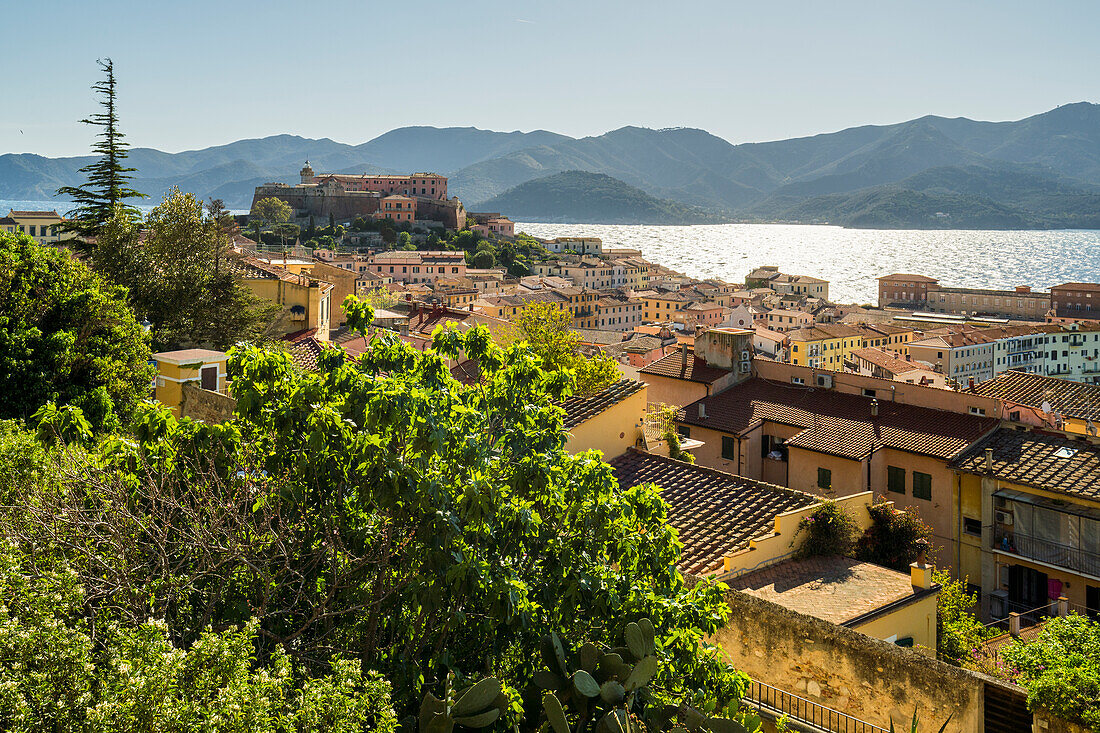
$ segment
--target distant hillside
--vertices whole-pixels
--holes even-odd
[[[582,171],[568,171],[526,182],[471,208],[475,210],[507,212],[514,219],[571,223],[693,224],[720,222],[722,218],[697,208],[671,201],[658,199],[610,176]]]
[[[247,208],[254,186],[265,181],[294,182],[307,157],[316,171],[376,173],[430,171],[450,176],[449,192],[468,204],[492,200],[527,182],[574,170],[610,176],[656,199],[673,201],[727,217],[808,222],[826,220],[850,226],[872,226],[871,222],[895,222],[895,226],[979,226],[978,221],[998,226],[1062,227],[1091,226],[1096,217],[1096,186],[1100,186],[1100,105],[1079,102],[1011,123],[928,116],[891,125],[859,127],[797,139],[734,145],[703,130],[680,128],[655,130],[629,126],[581,140],[542,130],[504,133],[470,128],[404,127],[357,145],[282,135],[172,154],[146,148],[133,150],[129,161],[138,169],[137,188],[157,198],[174,183],[203,197],[220,196],[233,208]],[[88,161],[86,157],[51,159],[31,154],[0,155],[0,198],[22,200],[50,198],[58,187],[81,182],[76,170]]]
[[[570,139],[547,131],[502,133],[468,128],[411,127],[394,130],[360,145],[350,145],[326,139],[315,140],[290,135],[244,140],[199,150],[168,153],[148,148],[131,149],[128,162],[137,169],[135,187],[157,200],[174,184],[203,198],[222,197],[230,208],[248,208],[256,185],[265,182],[298,182],[298,172],[307,158],[318,172],[377,173],[432,171],[446,174],[489,157],[505,155],[517,149]],[[52,159],[32,154],[0,154],[0,199],[41,200],[50,199],[59,187],[83,182],[77,170],[91,160],[86,156]]]
[[[799,198],[781,190],[746,212],[760,219],[808,222],[824,222],[859,228],[972,228],[990,229],[1100,228],[1100,187],[1054,176],[1040,169],[1026,170],[1015,164],[944,166],[928,169],[895,183],[869,187],[850,192]]]

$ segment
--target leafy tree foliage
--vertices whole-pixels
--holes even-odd
[[[202,204],[192,195],[173,189],[146,217],[144,226],[119,211],[103,228],[92,253],[93,266],[111,281],[127,288],[132,307],[153,324],[153,341],[158,350],[203,346],[224,349],[241,340],[259,337],[269,323],[277,307],[259,299],[239,283],[226,264],[228,231],[224,218],[204,215]]]
[[[602,354],[589,358],[578,353],[579,335],[571,328],[572,316],[569,311],[547,303],[533,303],[525,307],[514,320],[532,349],[543,361],[544,368],[550,370],[568,370],[574,375],[576,392],[583,395],[592,394],[606,388],[622,377],[614,360]]]
[[[127,199],[145,198],[145,194],[129,187],[130,174],[137,169],[123,166],[129,145],[124,142],[124,134],[119,130],[116,108],[116,82],[111,58],[97,61],[106,77],[91,88],[102,96],[100,103],[103,110],[80,122],[102,128],[93,147],[93,152],[101,157],[78,170],[88,175],[87,183],[81,187],[61,187],[56,195],[72,198],[77,206],[67,214],[71,220],[66,226],[67,231],[73,231],[84,237],[97,235],[108,220],[118,213],[133,219],[139,216],[138,209],[126,203]]]
[[[258,664],[288,663],[306,680],[336,675],[341,659],[355,659],[390,679],[399,716],[416,712],[426,689],[438,689],[449,672],[465,684],[484,674],[498,676],[514,700],[499,727],[537,728],[542,695],[532,684],[543,636],[557,632],[579,642],[614,647],[632,620],[652,619],[662,695],[703,708],[738,699],[746,682],[705,643],[729,614],[719,586],[706,581],[690,587],[675,567],[681,551],[655,486],[619,487],[598,454],[565,452],[561,410],[552,402],[569,392],[569,371],[545,371],[542,359],[525,343],[501,349],[480,326],[465,333],[437,331],[430,351],[420,352],[394,338],[379,337],[354,361],[338,349],[326,350],[317,373],[300,373],[283,352],[251,346],[238,348],[231,362],[238,415],[220,426],[175,419],[167,410],[149,406],[135,423],[134,441],[107,441],[93,459],[79,461],[58,450],[56,487],[29,481],[21,512],[0,513],[0,530],[39,570],[64,563],[83,597],[81,609],[140,631],[149,618],[163,619],[166,637],[185,650],[205,642],[209,629],[242,629],[256,646]],[[452,379],[446,363],[460,354],[478,361],[485,380],[469,388]],[[350,298],[344,307],[353,329],[373,321],[370,310]]]
[[[106,618],[89,619],[84,606],[85,598],[76,575],[62,565],[42,574],[27,566],[19,554],[6,547],[0,553],[0,658],[0,727],[8,731],[130,731],[201,730],[222,733],[272,733],[297,730],[396,731],[396,721],[389,700],[389,684],[377,676],[364,674],[358,661],[335,660],[328,675],[303,678],[286,653],[277,649],[263,666],[255,666],[256,622],[218,631],[206,630],[186,649],[176,645],[164,621],[147,621],[129,627]]]
[[[267,225],[280,224],[288,221],[292,215],[293,211],[287,203],[276,197],[267,197],[258,201],[253,208],[251,216]],[[330,227],[334,226],[330,218]]]
[[[1031,709],[1043,708],[1062,718],[1080,723],[1092,729],[1100,729],[1100,623],[1074,613],[1066,617],[1054,618],[1047,622],[1034,640],[1016,640],[1009,646],[1001,650],[1001,657],[1015,672],[1016,682],[1028,690],[1028,704]]]
[[[934,581],[941,586],[938,598],[937,613],[937,656],[942,660],[958,665],[968,664],[973,658],[973,652],[983,640],[995,634],[980,623],[972,611],[978,600],[977,596],[967,592],[968,579],[952,580],[949,573],[940,571],[934,574]]]
[[[42,246],[26,235],[0,235],[0,418],[28,418],[46,403],[80,406],[95,430],[111,429],[130,417],[137,403],[148,395],[152,376],[148,339],[126,302],[126,291],[103,282],[100,277],[62,250]]]

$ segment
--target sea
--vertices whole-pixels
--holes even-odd
[[[751,270],[762,265],[777,265],[785,273],[810,275],[830,281],[830,300],[841,303],[874,303],[877,299],[877,277],[897,272],[921,274],[937,278],[946,286],[1006,289],[1023,284],[1038,290],[1069,281],[1100,282],[1100,230],[987,231],[983,230],[876,230],[817,225],[737,224],[674,226],[572,224],[517,222],[517,229],[538,237],[577,236],[601,237],[606,247],[639,249],[647,259],[696,278],[716,278],[740,283]],[[0,217],[10,209],[23,210],[55,209],[63,214],[70,206],[60,201],[0,201]],[[143,201],[145,211],[153,205]]]
[[[944,286],[1007,289],[1023,284],[1039,290],[1070,281],[1100,282],[1100,230],[989,231],[977,230],[874,230],[812,225],[738,224],[675,226],[562,224],[517,222],[516,230],[546,239],[558,236],[585,236],[602,238],[605,248],[638,248],[646,259],[696,278],[718,278],[731,282],[743,282],[748,272],[761,265],[774,265],[787,274],[809,275],[830,281],[829,300],[840,303],[876,303],[878,277],[894,273],[913,273],[936,277]]]

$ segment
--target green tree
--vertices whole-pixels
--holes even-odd
[[[57,190],[57,195],[71,198],[77,206],[66,215],[70,220],[64,228],[83,237],[96,236],[117,210],[131,219],[138,219],[139,211],[125,202],[129,199],[146,198],[144,194],[130,187],[131,173],[137,169],[123,166],[129,145],[124,142],[124,134],[119,130],[116,108],[116,82],[111,58],[97,60],[106,77],[91,88],[102,97],[100,103],[103,111],[80,122],[101,128],[92,151],[99,156],[97,160],[83,167],[78,171],[87,175],[87,182],[81,187],[66,186]]]
[[[81,406],[95,430],[110,429],[118,419],[128,420],[138,402],[148,396],[152,377],[149,340],[127,304],[125,290],[106,283],[90,269],[59,249],[41,246],[28,236],[0,234],[0,418],[28,418],[46,403]]]
[[[578,352],[579,336],[572,328],[572,314],[567,310],[550,303],[532,303],[527,306],[513,319],[525,340],[542,360],[543,368],[549,370],[566,370],[575,378],[575,392],[582,395],[592,394],[609,386],[621,378],[621,373],[613,360],[602,354],[587,358]]]
[[[795,558],[800,559],[816,556],[849,555],[860,535],[859,526],[855,519],[833,499],[825,501],[809,515],[801,519],[796,534],[796,538],[804,533],[805,537],[795,552]]]
[[[201,346],[225,349],[238,341],[260,337],[278,308],[257,298],[239,283],[224,261],[229,248],[226,221],[203,215],[203,207],[194,196],[174,189],[147,215],[144,232],[139,224],[120,213],[105,225],[92,252],[93,266],[109,280],[128,289],[131,306],[153,324],[153,342],[159,350]]]
[[[934,581],[941,586],[937,603],[937,656],[942,660],[957,665],[963,665],[973,660],[973,650],[979,646],[983,640],[997,634],[983,626],[972,611],[978,600],[976,595],[967,592],[968,578],[952,580],[949,573],[942,571],[934,573]]]
[[[255,658],[256,622],[217,631],[206,630],[187,649],[177,646],[163,620],[126,625],[107,619],[88,619],[84,597],[75,575],[63,566],[44,568],[5,543],[0,554],[0,592],[5,600],[0,613],[0,709],[0,725],[6,731],[128,731],[140,733],[174,730],[201,730],[216,733],[272,733],[297,730],[380,731],[391,733],[397,729],[387,683],[376,675],[364,674],[358,661],[337,660],[327,674],[310,678],[280,650],[261,664]]]
[[[540,358],[524,343],[500,349],[482,326],[465,332],[437,330],[430,350],[421,353],[394,337],[379,335],[353,360],[336,347],[322,352],[317,372],[300,372],[281,350],[242,346],[231,361],[238,415],[224,426],[178,420],[163,408],[147,407],[135,425],[135,440],[107,443],[76,480],[20,504],[32,510],[0,515],[0,527],[26,547],[49,547],[46,537],[66,536],[64,559],[88,604],[131,628],[150,618],[164,619],[168,636],[187,647],[213,628],[244,628],[255,617],[260,660],[283,653],[310,678],[331,674],[339,659],[354,659],[391,679],[398,716],[416,712],[427,689],[439,690],[450,672],[464,685],[483,675],[495,675],[515,694],[506,725],[532,731],[538,724],[540,700],[532,684],[544,636],[555,633],[613,648],[634,619],[650,618],[656,630],[654,653],[662,665],[656,680],[667,700],[712,710],[739,699],[747,679],[724,663],[705,640],[720,628],[729,611],[718,583],[688,584],[676,568],[681,549],[655,486],[620,487],[598,454],[565,452],[561,410],[552,403],[568,391],[567,374],[542,370]],[[477,360],[485,379],[474,388],[455,382],[446,364],[460,356]],[[351,298],[344,305],[352,328],[371,324],[374,314]]]
[[[397,241],[398,249],[408,251],[414,251],[416,248],[412,245],[411,236],[408,232],[401,232],[398,236]]]
[[[265,197],[254,204],[251,214],[252,218],[266,226],[281,224],[289,221],[293,213],[291,207],[285,202],[275,197]]]
[[[1031,710],[1045,709],[1062,718],[1082,724],[1094,730],[1100,729],[1100,623],[1072,612],[1068,617],[1054,618],[1046,622],[1036,638],[1032,640],[1017,639],[999,653],[1009,669],[1015,670],[1015,681],[1028,690],[1028,705]]]

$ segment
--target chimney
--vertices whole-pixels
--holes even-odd
[[[685,368],[687,364],[688,354],[688,347],[686,343],[681,343],[681,351],[682,363]]]
[[[870,408],[872,417],[877,417],[879,412],[879,406],[877,398],[872,398]]]
[[[698,413],[699,419],[707,419],[706,411],[704,403],[700,402],[698,405]]]
[[[988,473],[992,473],[993,469],[993,448],[987,447],[984,452],[985,460],[985,471]]]
[[[933,584],[932,576],[934,571],[934,567],[926,562],[926,550],[929,545],[928,540],[922,539],[917,541],[918,554],[916,561],[910,564],[911,578],[911,584],[915,590],[926,590],[931,588]]]
[[[975,381],[973,377],[968,377],[968,383],[969,389],[972,393],[975,389]]]

